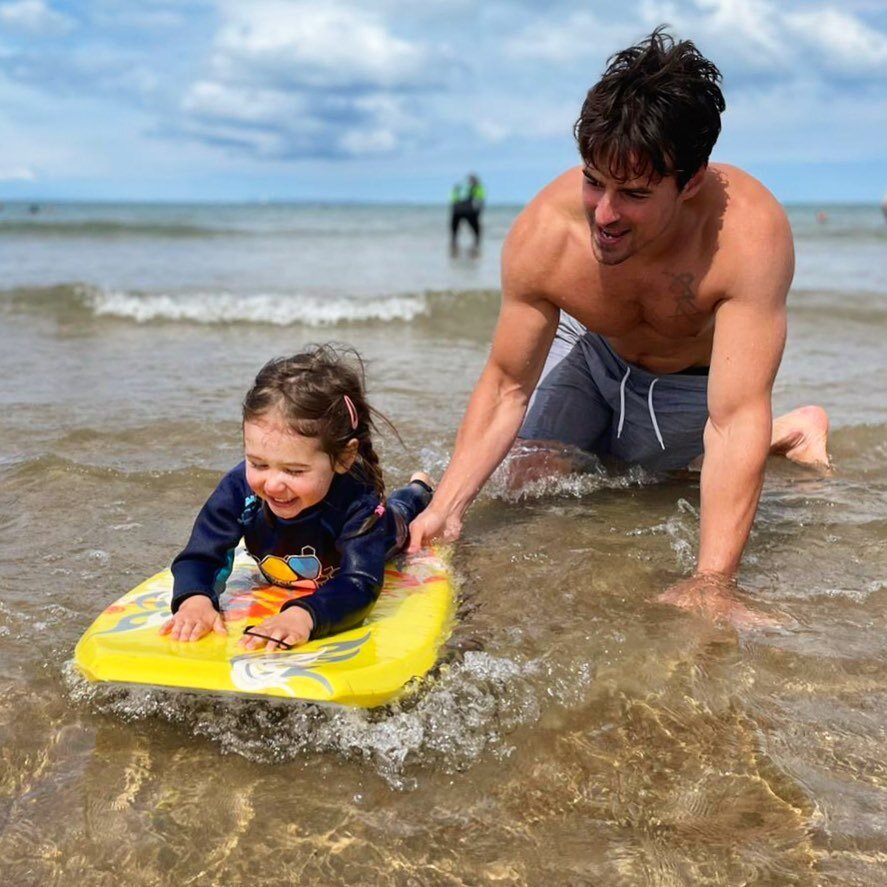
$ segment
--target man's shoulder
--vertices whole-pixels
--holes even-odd
[[[727,296],[760,292],[761,297],[768,298],[778,291],[783,299],[793,274],[794,262],[793,238],[787,215],[779,201],[760,181],[737,167],[718,164],[711,167],[721,194],[715,199],[722,201],[722,209],[713,215],[716,241],[715,264],[724,282],[724,291]]]
[[[516,218],[508,234],[503,248],[502,263],[503,287],[515,294],[533,292],[542,295],[558,276],[575,258],[575,252],[581,248],[583,232],[587,231],[581,205],[581,169],[577,167],[566,171],[542,189]]]
[[[745,239],[757,229],[764,225],[771,233],[773,228],[788,230],[787,214],[781,204],[763,183],[740,168],[724,164],[712,164],[711,171],[715,184],[714,204],[721,204],[720,221],[726,235],[740,235]]]

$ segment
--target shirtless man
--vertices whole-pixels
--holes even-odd
[[[675,43],[660,27],[644,41],[613,56],[601,81],[589,91],[575,130],[583,166],[569,170],[543,189],[516,219],[503,248],[501,309],[489,359],[470,400],[451,460],[431,504],[411,525],[411,551],[437,536],[451,541],[460,535],[464,512],[516,439],[554,441],[655,469],[683,468],[702,455],[700,544],[695,575],[664,592],[659,599],[741,625],[757,622],[731,587],[757,510],[768,452],[782,453],[799,462],[826,465],[827,415],[818,407],[805,407],[772,421],[771,392],[786,338],[786,299],[794,269],[792,234],[781,206],[762,184],[735,167],[708,164],[724,108],[719,70],[688,41]]]

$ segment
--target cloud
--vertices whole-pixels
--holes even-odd
[[[99,27],[113,29],[129,28],[141,31],[184,29],[193,27],[195,12],[182,5],[168,8],[161,4],[157,5],[142,0],[138,3],[127,2],[121,3],[114,0],[92,0],[90,7],[90,14],[92,22]]]
[[[357,5],[349,6],[333,2],[322,5],[311,3],[285,3],[266,0],[262,2],[227,6],[228,19],[217,36],[214,66],[220,78],[294,88],[341,89],[412,89],[429,78],[422,46],[393,35],[378,17]]]
[[[862,75],[869,73],[887,75],[887,35],[866,26],[857,18],[835,9],[821,9],[809,11],[789,12],[784,18],[790,35],[804,44],[810,56],[815,58],[835,72]]]
[[[521,30],[503,41],[503,51],[506,57],[518,60],[542,61],[555,65],[579,61],[587,63],[590,56],[600,60],[623,46],[628,45],[639,37],[640,27],[622,19],[610,23],[591,12],[582,10],[570,14],[564,18],[555,18],[544,17],[529,23]]]
[[[193,85],[184,101],[183,131],[192,137],[258,156],[269,158],[375,156],[388,154],[404,144],[404,140],[415,135],[416,125],[413,117],[404,110],[402,97],[376,93],[349,95],[337,92],[319,93],[305,91],[271,89],[204,81]]]
[[[317,189],[340,183],[343,173],[362,183],[369,157],[374,171],[405,182],[404,170],[413,169],[413,182],[438,174],[448,180],[453,166],[552,171],[572,157],[572,126],[585,94],[611,54],[641,39],[660,23],[668,23],[676,36],[693,40],[722,70],[728,106],[719,154],[735,163],[776,155],[784,162],[868,157],[883,164],[887,107],[887,26],[882,0],[685,0],[646,0],[618,6],[572,0],[429,0],[417,5],[397,0],[101,0],[0,0],[0,117],[9,123],[5,146],[0,144],[0,169],[39,169],[42,181],[90,167],[128,177],[135,162],[171,171],[189,164],[208,177],[220,169],[231,176],[311,169]],[[19,140],[17,151],[7,149],[10,138]]]
[[[10,31],[33,37],[56,37],[67,33],[76,25],[72,18],[51,8],[44,0],[15,0],[17,1],[0,5],[0,20]]]
[[[862,78],[887,72],[887,35],[864,22],[859,15],[830,6],[792,8],[792,4],[761,0],[645,0],[617,20],[582,9],[561,18],[543,17],[530,22],[504,42],[505,53],[512,58],[539,61],[562,66],[602,58],[642,37],[658,25],[666,22],[678,38],[691,39],[731,77],[732,85],[786,82],[821,76],[822,70]]]
[[[37,176],[34,170],[27,166],[17,166],[8,168],[0,167],[0,181],[6,182],[25,181],[36,181]]]
[[[325,5],[266,1],[250,5],[224,4],[225,19],[215,39],[208,75],[194,82],[183,96],[181,130],[194,137],[257,155],[283,158],[373,156],[392,154],[421,139],[419,98],[442,90],[433,60],[444,51],[397,36],[375,15],[358,7],[335,2]]]
[[[150,95],[158,88],[161,76],[154,66],[138,59],[130,52],[115,49],[99,44],[87,43],[48,58],[45,52],[32,49],[19,52],[8,52],[3,58],[3,72],[10,80],[37,86],[51,93],[72,96],[110,96],[130,100],[134,97],[142,99]]]
[[[572,129],[581,105],[582,95],[575,101],[565,101],[562,96],[554,100],[549,97],[535,96],[525,97],[521,95],[507,96],[485,96],[473,101],[467,106],[471,123],[465,127],[466,131],[474,132],[486,144],[497,145],[554,140],[572,144]]]
[[[395,16],[396,4],[380,0],[369,7],[336,0],[326,5],[266,0],[250,5],[224,0],[209,65],[183,96],[181,130],[189,136],[248,155],[289,159],[400,156],[422,149],[459,150],[468,145],[511,151],[516,144],[569,143],[571,128],[583,96],[611,53],[638,40],[665,21],[679,37],[690,38],[724,70],[728,104],[744,110],[732,119],[753,125],[744,109],[767,98],[760,107],[774,108],[804,84],[820,84],[831,77],[830,91],[856,76],[855,88],[881,76],[886,35],[865,23],[860,13],[774,0],[644,0],[619,16],[561,1],[544,10],[532,2],[491,2],[483,7],[484,27],[473,30],[443,22],[441,3],[407,16]]]
[[[692,0],[678,4],[661,0],[646,0],[643,6],[645,18],[670,22],[679,36],[692,38],[704,53],[713,59],[729,78],[728,87],[742,87],[747,84],[800,82],[810,80],[821,80],[824,74],[839,72],[859,80],[887,72],[887,38],[883,32],[867,24],[859,15],[825,4],[812,8],[806,2],[795,9],[792,3],[769,0]]]
[[[743,94],[730,104],[716,155],[722,159],[742,157],[744,163],[783,162],[821,163],[832,161],[838,157],[848,161],[861,162],[870,161],[882,166],[884,154],[883,141],[873,137],[860,138],[861,133],[887,132],[887,98],[873,95],[864,101],[842,101],[840,95],[831,90],[823,90],[817,83],[803,82],[781,85],[765,92]]]

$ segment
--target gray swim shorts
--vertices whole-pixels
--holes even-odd
[[[589,332],[576,320],[562,312],[557,334],[519,435],[524,440],[558,441],[606,457],[656,470],[684,468],[703,452],[703,431],[708,418],[707,397],[708,377],[706,371],[657,375],[622,359],[599,334]]]

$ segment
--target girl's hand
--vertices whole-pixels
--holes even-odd
[[[202,594],[197,594],[186,599],[181,605],[175,615],[160,628],[160,635],[170,634],[172,640],[189,642],[198,640],[213,630],[220,635],[228,635],[220,614],[213,606],[210,598]]]
[[[256,649],[264,645],[268,651],[304,644],[308,639],[314,624],[311,614],[306,610],[300,607],[293,606],[253,627],[258,634],[266,636],[245,635],[238,644],[249,650]]]

